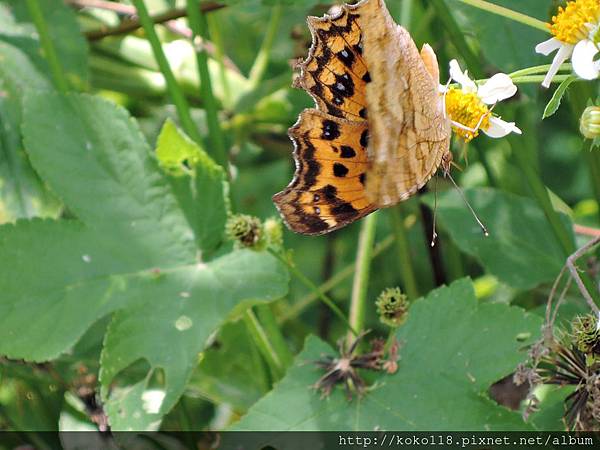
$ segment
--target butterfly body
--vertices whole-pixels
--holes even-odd
[[[435,173],[440,165],[449,163],[450,123],[443,110],[443,103],[438,93],[439,75],[435,55],[427,45],[420,54],[407,31],[394,23],[382,0],[364,0],[354,5],[343,5],[337,14],[307,20],[314,40],[307,59],[300,64],[300,74],[294,85],[306,90],[315,99],[316,107],[304,110],[288,132],[294,144],[295,174],[288,188],[272,197],[288,227],[301,234],[323,234],[342,227],[382,207],[392,206],[416,193]]]

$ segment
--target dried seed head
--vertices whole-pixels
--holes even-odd
[[[256,247],[261,241],[263,237],[263,227],[259,219],[253,216],[241,214],[237,214],[231,216],[228,220],[226,226],[226,235],[228,239],[234,241],[238,245],[242,247]]]
[[[409,303],[406,296],[401,291],[398,287],[394,288],[387,288],[380,294],[376,302],[377,312],[382,323],[383,323],[391,327],[397,327],[401,325],[406,321],[408,314]]]
[[[592,315],[586,315],[584,316],[576,316],[571,323],[572,332],[571,333],[572,339],[578,350],[587,355],[600,355],[600,329],[598,329],[598,319]]]

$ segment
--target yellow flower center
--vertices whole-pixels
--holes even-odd
[[[465,127],[475,131],[470,131],[459,127],[453,126],[453,131],[467,142],[479,135],[479,129],[487,130],[489,127],[490,112],[488,108],[475,93],[469,93],[457,88],[450,88],[446,93],[446,97],[445,101],[447,114],[452,121],[459,123]]]
[[[559,41],[573,45],[580,41],[588,38],[590,31],[586,24],[597,25],[600,21],[600,2],[597,0],[573,0],[568,2],[565,8],[559,7],[557,15],[552,18],[552,24],[549,24],[550,31]]]

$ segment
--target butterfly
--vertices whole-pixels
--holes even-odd
[[[383,0],[363,0],[354,5],[342,5],[334,14],[307,18],[313,41],[307,59],[299,64],[300,72],[293,85],[305,90],[315,99],[315,108],[305,109],[288,132],[294,145],[295,175],[286,189],[274,195],[273,200],[287,226],[295,232],[308,235],[324,234],[348,225],[380,208],[392,206],[412,196],[432,177],[441,165],[447,170],[452,159],[450,151],[451,124],[439,93],[439,70],[436,55],[427,43],[419,52],[408,31],[394,22]]]

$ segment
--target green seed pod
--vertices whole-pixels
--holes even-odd
[[[253,216],[241,214],[235,214],[228,218],[225,230],[228,239],[234,241],[238,245],[242,247],[256,247],[261,241],[263,237],[263,227],[260,220]]]
[[[580,128],[581,134],[585,137],[589,139],[593,139],[600,138],[600,107],[596,106],[588,106],[584,111],[580,119]]]
[[[571,323],[573,341],[578,350],[586,354],[595,354],[600,355],[600,331],[598,328],[598,321],[596,317],[592,315],[586,315],[584,316],[576,316]]]
[[[403,324],[407,318],[408,314],[409,303],[406,296],[401,291],[398,287],[394,288],[387,288],[380,294],[376,302],[377,312],[382,323],[383,323],[391,327],[397,327]]]

